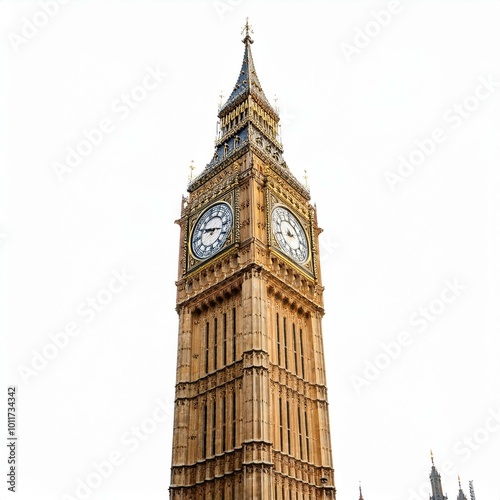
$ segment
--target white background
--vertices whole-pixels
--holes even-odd
[[[365,500],[407,500],[426,497],[431,447],[450,499],[457,497],[457,473],[466,487],[473,478],[478,500],[500,499],[498,475],[500,432],[488,415],[500,412],[499,324],[500,106],[498,85],[457,127],[443,117],[475,92],[481,78],[500,82],[500,1],[412,1],[399,6],[385,27],[374,25],[374,14],[390,6],[384,1],[112,1],[70,1],[23,43],[18,43],[27,21],[42,12],[39,2],[0,2],[2,176],[0,243],[4,383],[19,386],[18,500],[75,499],[78,480],[96,479],[94,464],[121,453],[122,461],[88,497],[94,499],[165,499],[169,483],[172,422],[157,405],[160,399],[171,409],[175,379],[177,316],[174,310],[179,231],[175,223],[193,159],[198,174],[212,156],[219,94],[229,95],[239,73],[243,51],[240,32],[247,15],[254,29],[253,55],[261,83],[271,103],[278,95],[286,161],[299,180],[306,170],[322,228],[322,268],[326,302],[324,338],[328,372],[333,454],[339,500],[358,498],[358,480],[362,480]],[[400,154],[406,157],[438,127],[447,139],[391,192],[384,172],[397,172]],[[59,180],[53,168],[105,117],[115,126],[81,163]],[[114,270],[134,276],[90,322],[76,311],[80,305],[106,288]],[[31,367],[35,357],[72,321],[82,332],[42,368],[22,378],[18,367]],[[116,102],[140,85],[148,70],[157,67],[169,74],[126,117],[117,111]],[[386,362],[381,345],[392,343],[405,330],[412,340],[381,373],[356,391],[352,377],[362,377],[368,362]],[[431,303],[441,311],[419,331],[409,318]],[[447,279],[465,287],[450,305],[438,302]],[[348,59],[344,50],[368,25],[372,31],[367,43]],[[122,439],[142,424],[149,432],[135,451]],[[0,496],[10,498],[2,479]]]

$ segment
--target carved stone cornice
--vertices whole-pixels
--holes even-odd
[[[326,467],[302,460],[295,457],[273,449],[273,462],[275,465],[275,474],[280,476],[282,481],[286,478],[290,481],[295,481],[304,485],[311,486],[315,489],[319,487],[322,488],[334,489],[333,485],[332,487],[334,468]],[[326,484],[324,481],[326,478]]]
[[[230,365],[208,374],[194,381],[181,381],[176,384],[176,403],[183,404],[187,401],[194,400],[198,398],[204,397],[218,390],[224,389],[230,392],[233,390],[232,384],[243,376],[243,360],[238,360]]]
[[[322,384],[311,383],[274,364],[270,363],[270,378],[271,390],[276,390],[281,393],[286,393],[291,392],[300,398],[304,398],[304,403],[307,407],[308,404],[324,403],[328,404],[327,397],[327,388]]]
[[[240,246],[234,247],[221,257],[208,263],[187,276],[176,282],[178,290],[177,299],[177,311],[188,304],[194,308],[198,307],[202,309],[211,307],[240,292],[244,276],[244,272],[248,269],[256,267],[262,268],[262,275],[267,283],[268,296],[286,304],[292,309],[296,309],[299,313],[318,312],[323,316],[323,294],[324,288],[317,283],[298,266],[292,264],[289,260],[251,240]],[[252,244],[261,249],[264,266],[253,263],[242,263],[239,254],[250,250]]]
[[[269,353],[261,349],[252,349],[244,352],[242,356],[243,362],[243,371],[259,369],[257,370],[268,370],[269,364]]]
[[[209,308],[218,303],[237,294],[241,291],[242,277],[240,272],[243,267],[238,261],[239,247],[234,247],[214,260],[212,260],[175,283],[178,289],[177,298],[177,312],[182,307],[190,304],[194,309],[197,307],[201,309]],[[217,289],[215,290],[213,285],[217,285]]]
[[[280,263],[278,270],[275,265],[270,269],[266,268],[264,275],[266,279],[268,288],[268,297],[280,301],[291,309],[295,309],[301,314],[311,314],[317,311],[321,316],[324,314],[323,301],[323,294],[324,288],[309,279],[305,278],[302,273],[298,273],[296,267],[289,264],[288,260],[276,256],[272,256]]]
[[[172,466],[172,475],[173,479],[171,487],[176,489],[189,488],[208,481],[227,480],[232,477],[234,479],[243,469],[243,448],[240,447],[226,452],[191,464],[175,465]],[[203,478],[201,482],[196,479],[197,472]]]

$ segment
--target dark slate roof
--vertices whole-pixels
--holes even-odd
[[[227,140],[225,144],[221,144],[217,147],[215,151],[214,156],[210,162],[207,166],[209,168],[221,162],[225,158],[233,153],[245,145],[249,143],[248,125],[247,125],[236,134]],[[227,148],[225,152],[225,147]],[[238,138],[236,141],[236,137]]]
[[[241,70],[235,86],[231,94],[226,102],[221,108],[219,112],[219,117],[224,115],[226,110],[242,97],[250,94],[256,97],[261,104],[269,109],[277,117],[276,113],[267,99],[261,86],[255,69],[250,46],[253,42],[248,34],[243,41],[245,44],[245,50]]]

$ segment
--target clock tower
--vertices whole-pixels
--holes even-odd
[[[179,322],[173,446],[170,498],[181,500],[335,499],[335,494],[322,334],[323,290],[321,281],[316,210],[311,204],[308,188],[296,180],[283,158],[283,149],[278,136],[279,115],[266,98],[256,73],[251,51],[251,31],[247,21],[245,29],[243,62],[233,92],[219,110],[219,130],[214,156],[200,175],[189,182],[187,199],[183,197],[180,220],[179,278],[176,284]]]

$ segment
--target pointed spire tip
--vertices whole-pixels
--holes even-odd
[[[241,41],[246,44],[247,42],[251,44],[252,42],[253,44],[253,39],[251,38],[251,34],[253,34],[253,30],[250,24],[249,25],[249,20],[247,16],[246,21],[246,23],[241,32],[242,35],[245,34],[245,38]]]

